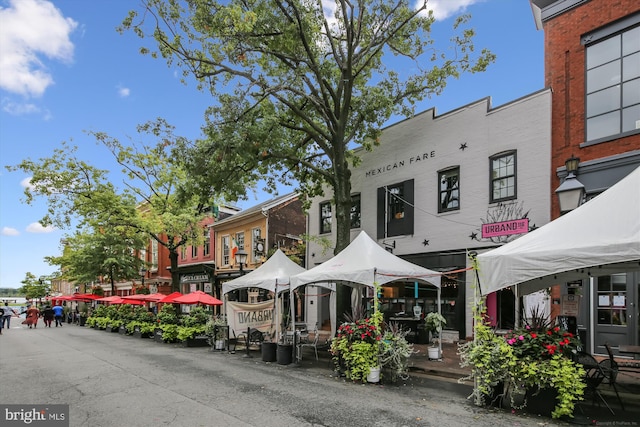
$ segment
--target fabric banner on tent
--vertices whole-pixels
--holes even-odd
[[[272,334],[275,327],[274,315],[275,313],[274,300],[264,301],[266,302],[254,303],[243,303],[235,301],[227,301],[226,306],[227,316],[227,320],[230,330],[230,334],[233,330],[236,336],[246,332],[248,328],[254,328]]]

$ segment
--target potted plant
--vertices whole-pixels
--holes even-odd
[[[380,367],[381,343],[382,336],[380,326],[383,314],[377,311],[372,317],[358,320],[354,322],[343,323],[338,329],[337,336],[332,340],[330,351],[337,371],[343,369],[348,379],[366,381],[372,369],[379,371]]]
[[[582,399],[584,387],[584,369],[572,361],[569,355],[576,349],[578,342],[572,334],[562,330],[558,327],[540,323],[526,325],[511,332],[504,337],[497,336],[492,328],[485,323],[483,301],[478,307],[474,308],[474,340],[459,346],[461,365],[471,367],[471,375],[461,380],[473,379],[475,383],[473,395],[477,404],[485,404],[488,398],[495,400],[504,396],[503,402],[513,409],[522,409],[537,414],[550,415],[554,418],[572,417],[576,402]]]
[[[413,345],[407,341],[406,336],[409,332],[402,329],[397,322],[392,322],[388,324],[381,341],[382,347],[380,358],[383,376],[392,382],[396,382],[398,379],[407,380],[409,367],[408,362],[410,357],[414,352]]]
[[[180,322],[180,321],[175,308],[172,304],[164,304],[157,315],[156,322],[157,323],[154,335],[155,340],[159,342],[174,342],[177,338],[177,326]],[[167,335],[165,338],[165,332]]]
[[[428,350],[429,359],[434,360],[440,359],[441,357],[439,344],[440,336],[443,326],[446,325],[446,320],[440,313],[434,312],[429,312],[425,317],[425,329],[429,331],[431,335],[431,346]]]
[[[178,326],[178,330],[177,339],[183,342],[185,346],[192,347],[209,346],[209,338],[206,332],[206,324],[211,315],[203,307],[193,307],[189,315],[182,317],[182,324]]]
[[[226,320],[224,316],[218,315],[220,316],[214,316],[207,321],[206,328],[206,334],[210,339],[210,345],[216,350],[223,350],[225,347],[225,341],[227,333],[226,330],[227,324]]]

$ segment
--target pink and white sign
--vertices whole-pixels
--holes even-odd
[[[487,238],[508,235],[520,234],[527,233],[529,228],[529,218],[521,219],[506,221],[495,223],[482,224],[482,237]]]

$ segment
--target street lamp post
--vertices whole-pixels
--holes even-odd
[[[573,156],[566,160],[565,164],[567,172],[567,176],[559,187],[555,191],[558,196],[561,214],[571,211],[580,206],[583,200],[585,191],[585,186],[576,178],[580,159]]]
[[[235,255],[235,261],[239,266],[239,276],[243,276],[244,272],[243,267],[247,259],[247,252],[243,249],[239,249]],[[247,330],[246,340],[245,341],[246,353],[243,357],[247,358],[251,358],[249,347],[250,333],[250,327],[248,327]]]
[[[142,288],[144,288],[145,278],[147,270],[146,268],[142,267],[139,272],[140,278],[141,276],[141,284]]]

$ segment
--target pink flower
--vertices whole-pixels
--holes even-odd
[[[521,341],[525,340],[524,339],[524,336],[521,335],[517,338]]]

